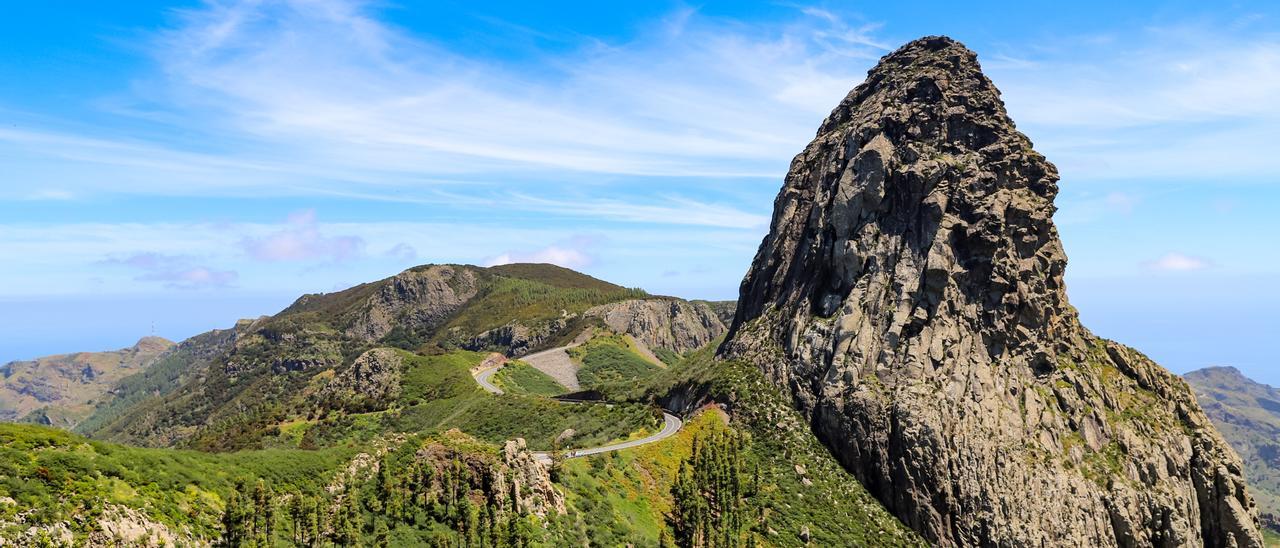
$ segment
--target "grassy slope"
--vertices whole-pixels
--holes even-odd
[[[552,265],[532,264],[515,264],[488,268],[483,271],[485,281],[479,294],[435,333],[434,340],[439,343],[453,344],[488,330],[504,326],[513,321],[532,327],[573,314],[580,314],[592,306],[628,299],[648,296],[643,290],[626,288],[612,284],[566,269]]]
[[[1200,404],[1223,436],[1243,459],[1251,491],[1263,516],[1263,525],[1275,528],[1270,532],[1280,536],[1280,466],[1275,465],[1280,459],[1280,403],[1280,389],[1252,381],[1233,368],[1216,367],[1190,372],[1184,376],[1195,391]]]
[[[620,335],[609,335],[594,337],[581,345],[568,350],[572,359],[581,365],[578,374],[579,382],[584,389],[598,389],[605,385],[619,383],[631,383],[647,377],[660,370],[656,365],[638,354],[634,348],[634,344],[628,337]]]
[[[493,383],[508,393],[547,396],[554,396],[566,393],[568,390],[549,376],[527,364],[517,361],[506,363],[493,377]]]
[[[606,406],[566,405],[539,397],[515,394],[496,396],[481,389],[470,375],[470,369],[482,361],[486,355],[478,352],[457,351],[437,356],[421,356],[400,352],[406,363],[400,398],[383,410],[354,414],[332,413],[321,418],[292,417],[276,425],[277,437],[274,442],[281,445],[293,444],[308,447],[360,444],[389,433],[440,432],[456,428],[485,441],[496,443],[523,436],[533,448],[549,449],[554,439],[569,428],[577,432],[569,445],[576,447],[591,446],[626,437],[632,432],[657,428],[658,422],[651,408],[641,404]]]
[[[1267,547],[1280,547],[1280,532],[1277,532],[1270,529],[1263,529],[1264,542]]]
[[[194,374],[207,365],[210,357],[229,347],[234,338],[234,330],[214,330],[188,339],[159,359],[145,370],[121,379],[112,389],[114,397],[99,404],[92,414],[75,428],[76,432],[91,436],[110,429],[112,424],[132,408],[149,400],[171,393]]]
[[[558,524],[561,535],[585,544],[588,540],[597,545],[622,546],[657,546],[661,534],[667,527],[664,519],[671,507],[670,486],[681,461],[689,456],[694,438],[709,431],[724,428],[723,414],[713,411],[704,413],[688,421],[679,434],[662,442],[624,451],[567,461],[560,474],[560,483],[566,493],[567,503],[577,512]]]
[[[919,541],[875,502],[822,448],[778,392],[750,368],[711,360],[711,349],[703,349],[675,367],[655,373],[643,387],[613,393],[638,403],[611,407],[562,405],[537,397],[489,395],[478,389],[468,372],[484,355],[460,352],[436,356],[403,355],[407,360],[401,396],[387,411],[281,422],[274,442],[282,445],[313,444],[332,448],[323,450],[276,449],[216,454],[159,449],[136,449],[89,441],[65,433],[29,426],[0,426],[0,495],[14,498],[17,504],[0,508],[0,521],[11,520],[16,512],[36,508],[40,510],[29,519],[38,524],[67,521],[69,517],[108,502],[139,509],[155,521],[206,538],[216,534],[222,501],[238,480],[265,478],[277,492],[316,492],[359,451],[366,451],[384,432],[406,430],[421,431],[438,439],[455,426],[479,438],[469,450],[493,455],[496,442],[520,435],[546,445],[569,422],[594,433],[577,438],[576,446],[598,445],[610,438],[629,437],[622,422],[657,424],[645,403],[691,387],[730,410],[729,416],[712,406],[691,418],[680,434],[656,444],[565,463],[559,482],[567,497],[570,513],[550,523],[544,545],[578,544],[656,546],[666,530],[672,479],[695,437],[726,428],[741,430],[751,438],[749,461],[760,466],[767,517],[765,544],[798,547],[801,528],[809,529],[814,545],[867,546],[914,545]],[[403,523],[394,527],[395,537],[407,541],[439,534],[441,525],[423,525],[431,531]]]

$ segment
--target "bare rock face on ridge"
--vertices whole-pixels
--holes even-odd
[[[790,393],[818,436],[886,507],[931,542],[943,545],[1024,546],[1261,546],[1254,503],[1246,490],[1239,460],[1210,424],[1186,384],[1134,350],[1095,337],[1080,324],[1062,283],[1067,260],[1052,221],[1058,172],[1013,125],[993,84],[982,74],[974,53],[949,38],[928,36],[885,57],[824,121],[815,139],[794,160],[776,201],[772,225],[742,286],[738,310],[720,356],[752,362]]]
[[[370,341],[376,340],[386,335],[397,325],[411,330],[439,325],[476,295],[478,290],[476,277],[472,269],[446,265],[432,265],[424,268],[411,269],[395,276],[377,292],[368,299],[368,304],[348,331],[348,335]]]
[[[679,353],[683,353],[703,347],[725,332],[725,326],[707,303],[668,299],[634,299],[592,307],[584,313],[588,317],[598,317],[611,329],[619,333],[628,333],[650,348],[665,348]]]

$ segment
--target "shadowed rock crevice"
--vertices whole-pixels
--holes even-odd
[[[1261,546],[1255,509],[1245,487],[1239,460],[1209,423],[1185,384],[1134,350],[1097,338],[1081,325],[1064,292],[1066,257],[1053,222],[1058,172],[1013,125],[992,82],[983,75],[974,53],[946,37],[929,37],[912,42],[884,58],[824,121],[815,139],[795,158],[775,203],[771,228],[742,284],[739,305],[721,356],[749,361],[792,392],[797,407],[809,416],[814,431],[888,508],[931,541],[944,545]]]

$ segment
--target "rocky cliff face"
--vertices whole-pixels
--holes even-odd
[[[630,335],[650,348],[664,348],[680,353],[703,347],[725,332],[725,327],[714,310],[705,303],[666,299],[636,299],[593,307],[585,312],[585,316],[599,318],[613,331]]]
[[[370,297],[351,328],[346,332],[350,336],[370,341],[380,339],[397,326],[413,331],[438,326],[475,296],[478,290],[476,274],[469,268],[446,265],[434,265],[425,268],[408,270],[392,278]]]
[[[1224,437],[1242,458],[1251,490],[1257,500],[1263,525],[1280,534],[1280,389],[1250,380],[1234,367],[1211,367],[1187,373],[1184,377],[1193,388],[1206,413]]]
[[[1093,336],[1079,322],[1062,284],[1066,258],[1052,220],[1058,173],[1014,127],[993,84],[983,75],[973,52],[946,37],[917,39],[883,59],[825,120],[813,142],[795,158],[775,203],[772,225],[742,286],[738,311],[720,356],[750,361],[790,392],[818,435],[877,498],[908,525],[936,544],[1010,546],[1261,546],[1254,505],[1245,488],[1240,461],[1212,427],[1186,385],[1137,352]]]
[[[568,326],[573,317],[534,322],[530,325],[514,320],[501,327],[485,331],[468,341],[463,347],[472,350],[480,351],[487,350],[500,350],[509,355],[516,356],[527,354],[536,347],[554,338]]]

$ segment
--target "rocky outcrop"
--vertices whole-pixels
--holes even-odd
[[[556,337],[566,328],[573,317],[570,316],[536,323],[531,326],[514,320],[500,327],[482,332],[461,346],[467,349],[477,351],[499,351],[509,356],[517,356],[525,354],[547,341]]]
[[[348,336],[371,341],[378,340],[398,326],[410,331],[425,331],[438,326],[475,296],[478,290],[478,282],[475,273],[469,268],[447,265],[434,265],[408,270],[389,279],[368,300],[367,305],[363,307],[347,332]]]
[[[450,489],[472,498],[477,506],[488,507],[503,513],[513,508],[521,515],[534,515],[545,518],[553,514],[562,515],[567,512],[564,496],[552,483],[548,466],[539,461],[523,439],[508,441],[496,457],[488,452],[474,450],[475,440],[455,429],[444,433],[442,439],[427,441],[415,452],[411,468],[417,471],[417,489],[424,493],[442,493]]]
[[[743,282],[736,318],[719,355],[752,363],[789,391],[818,436],[888,509],[934,544],[1000,546],[1261,546],[1254,504],[1246,489],[1239,460],[1208,421],[1187,385],[1137,352],[1093,336],[1080,323],[1062,284],[1066,258],[1052,220],[1058,173],[1013,126],[993,84],[982,74],[974,53],[946,37],[916,40],[884,58],[824,121],[814,141],[795,158],[775,203],[771,228]]]
[[[400,395],[403,361],[396,350],[384,348],[377,348],[364,352],[346,368],[337,374],[320,392],[318,398],[328,408],[359,412],[385,408],[387,404],[393,401]]]
[[[516,497],[515,504],[521,513],[533,514],[544,518],[551,514],[563,515],[567,512],[563,493],[557,490],[552,482],[549,469],[529,449],[523,437],[505,443],[502,452],[502,461],[506,468],[499,469],[500,476],[499,485],[507,484],[511,486],[504,492],[512,494]]]
[[[636,299],[596,306],[586,311],[585,316],[599,318],[612,330],[619,333],[628,334],[649,348],[665,348],[680,354],[706,345],[725,332],[725,327],[716,314],[706,303],[667,299]]]
[[[724,325],[728,326],[732,323],[737,307],[737,301],[702,301],[698,300],[693,302],[699,304],[704,304],[712,310]]]

